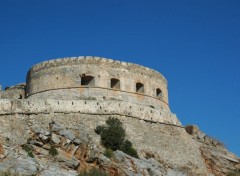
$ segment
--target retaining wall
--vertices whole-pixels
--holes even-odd
[[[115,114],[133,117],[142,120],[153,122],[158,122],[176,125],[181,125],[177,118],[175,114],[173,114],[169,111],[163,108],[161,110],[153,109],[152,107],[148,107],[127,102],[106,100],[105,101],[89,100],[71,100],[73,101],[65,100],[49,100],[51,99],[46,100],[28,99],[19,100],[15,99],[9,100],[11,99],[0,99],[0,115],[11,114],[28,114],[51,113],[76,113],[89,114],[108,115]]]

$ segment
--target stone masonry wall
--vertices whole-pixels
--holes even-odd
[[[0,99],[24,99],[25,97],[25,84],[23,83],[20,84],[12,86],[7,89],[3,91],[0,90]]]
[[[98,100],[115,98],[115,99],[142,105],[150,105],[156,108],[163,106],[165,109],[169,109],[168,102],[167,80],[158,72],[148,68],[135,64],[117,61],[114,60],[96,57],[77,57],[75,58],[68,58],[52,60],[35,65],[29,70],[27,78],[27,92],[26,90],[27,97],[32,99],[37,98],[45,98],[47,97],[53,99],[84,99],[93,98]],[[82,81],[84,76],[93,76],[93,81],[88,85],[82,85]],[[112,87],[111,82],[112,78],[119,80],[119,88]],[[137,86],[138,83],[143,84],[143,88],[139,92]]]
[[[54,97],[55,100],[66,100],[66,96],[68,100],[96,100],[100,101],[107,100],[113,100],[132,103],[141,105],[145,105],[145,106],[160,110],[164,109],[169,111],[169,108],[167,104],[161,101],[155,97],[147,96],[142,94],[125,92],[114,89],[107,89],[99,87],[81,87],[77,88],[73,88],[55,89],[42,92],[32,95],[34,96],[29,96],[28,99],[48,99]]]
[[[120,115],[127,116],[142,120],[153,122],[157,122],[169,124],[177,125],[181,126],[181,124],[178,120],[175,114],[173,114],[167,110],[163,108],[160,110],[155,109],[141,105],[137,105],[133,103],[111,100],[100,101],[94,100],[55,100],[47,99],[49,100],[25,99],[21,100],[13,99],[12,100],[8,99],[2,99],[0,102],[0,115],[9,114],[35,114],[40,113],[44,114],[59,113],[73,113],[106,115]]]

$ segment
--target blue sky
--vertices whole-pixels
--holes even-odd
[[[55,58],[77,56],[99,56],[137,63],[158,70],[167,78],[169,85],[169,92],[170,106],[173,112],[177,114],[183,124],[197,124],[203,132],[224,142],[230,150],[240,156],[240,106],[240,1],[236,0],[148,0],[90,0],[86,1],[80,0],[0,0],[0,83],[4,87],[25,81],[26,73],[31,66],[42,61]]]

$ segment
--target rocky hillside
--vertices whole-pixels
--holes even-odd
[[[104,124],[106,120],[110,115],[93,115],[74,113],[42,113],[40,114],[8,114],[0,116],[0,176],[4,175],[49,176],[76,176],[81,173],[91,171],[94,167],[97,171],[101,171],[111,176],[121,176],[125,175],[134,176],[199,176],[212,176],[210,175],[223,176],[235,169],[240,168],[240,159],[236,156],[228,151],[221,143],[203,133],[195,126],[188,126],[185,128],[178,126],[149,122],[119,115],[111,115],[119,119],[120,119],[126,132],[127,137],[138,151],[139,159],[131,157],[120,151],[115,151],[113,157],[109,158],[104,155],[105,148],[101,144],[99,135],[96,134],[94,130],[96,126]]]

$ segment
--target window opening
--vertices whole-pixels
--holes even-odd
[[[144,93],[144,84],[140,83],[136,83],[136,92],[139,93]]]
[[[113,78],[111,80],[111,88],[116,89],[120,89],[120,83],[119,79]]]
[[[19,95],[19,98],[17,99],[23,99],[23,97],[20,93]]]
[[[81,77],[81,85],[88,86],[94,86],[95,83],[94,78],[93,76],[87,76],[85,75]]]
[[[161,98],[162,96],[162,90],[158,88],[156,90],[156,97]]]

